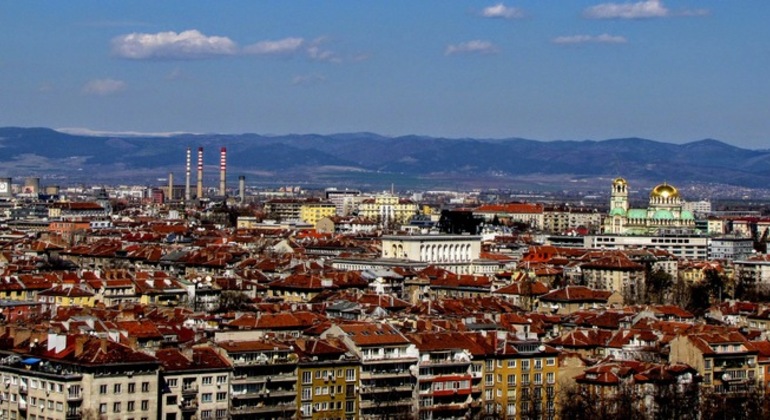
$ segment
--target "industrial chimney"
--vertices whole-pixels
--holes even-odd
[[[191,149],[188,147],[186,151],[186,166],[185,199],[185,203],[189,203],[191,199]]]
[[[240,177],[239,175],[239,198],[241,203],[245,203],[245,176],[241,175]]]
[[[198,156],[197,179],[197,198],[200,199],[203,197],[203,147],[198,147]]]
[[[220,195],[224,197],[226,194],[226,176],[227,156],[226,147],[222,147],[220,151]]]

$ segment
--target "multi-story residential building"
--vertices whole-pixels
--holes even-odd
[[[83,335],[71,336],[49,333],[46,340],[46,347],[37,346],[30,336],[31,344],[3,351],[3,362],[0,366],[1,381],[4,385],[0,410],[3,418],[32,419],[79,419],[88,417],[118,419],[136,418],[149,420],[157,418],[158,408],[157,404],[159,365],[155,358],[104,338],[97,338]]]
[[[690,332],[678,335],[670,343],[669,363],[684,363],[695,368],[703,378],[702,386],[712,388],[717,392],[723,393],[749,390],[760,377],[761,370],[758,366],[757,356],[758,352],[738,330],[723,329],[714,331],[702,332]]]
[[[515,222],[526,223],[532,228],[538,230],[543,230],[545,226],[544,210],[542,204],[522,203],[508,203],[504,204],[489,204],[480,206],[473,211],[473,215],[483,217],[485,221],[490,222],[496,219],[502,223],[511,223]]]
[[[301,205],[300,210],[300,220],[315,226],[318,221],[326,217],[334,216],[336,213],[336,208],[333,203],[317,202],[313,202],[311,203],[306,203]]]
[[[298,383],[297,388],[300,393],[300,407],[299,416],[304,419],[321,419],[336,418],[350,420],[358,419],[359,406],[358,401],[359,390],[358,383],[360,372],[360,360],[347,347],[340,339],[297,339],[294,345],[299,356],[298,369]]]
[[[746,259],[734,261],[735,273],[734,273],[736,281],[741,282],[746,289],[765,293],[770,292],[770,255],[758,255]]]
[[[472,363],[473,355],[469,349],[479,346],[463,333],[425,333],[409,334],[410,339],[416,345],[420,353],[417,386],[419,402],[419,418],[425,420],[455,418],[466,418],[474,412],[478,414],[481,400],[480,376],[483,365]],[[476,373],[477,380],[473,381]]]
[[[417,409],[415,391],[418,357],[418,350],[408,339],[391,325],[383,322],[375,323],[355,323],[334,325],[322,333],[323,338],[339,337],[361,360],[360,385],[360,417],[364,419],[378,419],[387,416],[394,418],[412,418]]]
[[[233,368],[233,376],[231,380],[231,398],[230,415],[232,419],[249,419],[260,418],[291,419],[296,417],[298,408],[298,381],[297,368],[298,356],[290,344],[266,339],[259,341],[223,341],[218,344],[226,353]]]
[[[347,189],[343,190],[339,190],[335,188],[330,188],[325,190],[325,196],[326,200],[334,204],[336,208],[336,215],[341,216],[352,214],[353,211],[357,209],[358,203],[362,200],[361,195],[361,191],[357,190],[351,190]]]
[[[548,232],[557,233],[562,233],[572,229],[584,228],[589,231],[594,231],[601,226],[602,216],[596,209],[582,208],[576,208],[568,206],[547,206],[543,208],[543,229]]]
[[[645,290],[645,266],[631,261],[626,255],[619,253],[615,253],[581,265],[583,280],[587,286],[594,289],[607,290],[618,293],[624,298],[626,302],[632,303],[640,301]]]
[[[161,364],[163,391],[159,400],[161,408],[161,418],[168,420],[189,420],[193,418],[200,419],[220,420],[229,419],[230,387],[230,378],[232,367],[229,362],[214,349],[210,347],[199,346],[184,350],[174,349],[165,349],[159,350],[154,354]]]
[[[556,402],[558,393],[557,376],[559,367],[557,350],[550,346],[544,345],[537,341],[523,341],[504,332],[500,332],[492,338],[492,343],[495,349],[493,356],[487,359],[484,371],[485,378],[484,413],[496,415],[506,419],[517,419],[534,418],[553,419],[556,415]]]
[[[411,200],[402,198],[392,195],[382,195],[376,197],[363,200],[359,206],[359,216],[376,221],[383,226],[390,227],[408,223],[419,211],[418,205]]]

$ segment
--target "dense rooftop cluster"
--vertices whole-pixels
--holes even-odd
[[[755,253],[739,258],[688,258],[673,247],[686,248],[686,242],[670,242],[672,247],[583,247],[563,239],[591,233],[603,225],[601,213],[524,203],[466,206],[451,216],[425,213],[414,226],[403,217],[417,208],[413,200],[362,198],[362,206],[396,206],[392,217],[323,216],[313,226],[298,220],[263,221],[267,213],[244,205],[230,222],[235,206],[197,208],[147,203],[103,216],[93,203],[59,203],[50,207],[59,215],[51,219],[17,219],[6,221],[0,229],[0,410],[2,418],[215,419],[287,418],[403,419],[517,418],[710,418],[740,405],[758,416],[769,414],[764,393],[770,381],[770,304],[762,303],[770,284],[770,257]],[[548,241],[544,212],[561,211],[558,221],[573,234]],[[271,200],[272,212],[303,213],[290,205],[298,200]],[[469,220],[487,220],[467,235],[453,230]],[[442,219],[449,233],[431,232],[431,223]],[[659,235],[659,239],[682,239],[684,235]],[[314,209],[323,201],[309,200]]]

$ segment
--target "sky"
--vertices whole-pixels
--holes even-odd
[[[0,126],[47,127],[80,131],[164,133],[172,132],[265,134],[371,132],[391,136],[412,134],[456,138],[527,138],[541,140],[573,140],[641,137],[678,144],[712,137],[747,149],[768,148],[770,141],[770,1],[737,2],[721,0],[603,2],[578,0],[464,1],[429,0],[409,1],[129,1],[0,1]]]

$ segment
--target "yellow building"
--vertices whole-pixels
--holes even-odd
[[[557,375],[559,370],[558,351],[552,347],[543,345],[536,341],[509,341],[502,337],[497,337],[498,349],[494,355],[486,360],[484,372],[485,378],[484,409],[486,414],[494,414],[506,419],[538,418],[553,419],[557,415],[556,402],[558,391]]]
[[[300,414],[302,418],[322,419],[335,418],[358,419],[358,380],[360,373],[360,361],[339,339],[298,339],[295,344],[295,349],[299,356],[297,389],[300,395]]]
[[[305,222],[314,225],[320,220],[324,218],[334,216],[336,213],[336,208],[333,203],[317,202],[312,203],[306,203],[301,205],[300,212],[300,219]]]
[[[419,211],[418,205],[410,200],[391,195],[383,195],[364,200],[359,207],[359,216],[376,221],[382,225],[389,226],[408,223]]]

